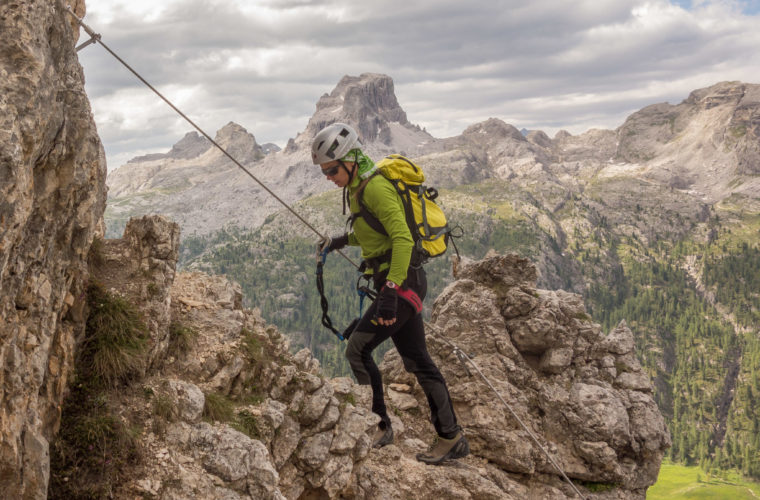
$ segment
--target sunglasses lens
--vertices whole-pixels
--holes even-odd
[[[339,166],[335,165],[337,166],[329,167],[331,168],[322,169],[322,173],[326,176],[333,176],[338,173]]]

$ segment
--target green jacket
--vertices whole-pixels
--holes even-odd
[[[379,267],[380,272],[390,267],[387,279],[399,285],[403,284],[407,276],[407,272],[410,262],[414,243],[406,221],[404,208],[400,196],[392,184],[380,174],[371,177],[363,190],[362,199],[367,209],[379,219],[389,236],[380,234],[371,228],[362,217],[357,217],[353,224],[353,229],[349,236],[349,245],[361,246],[362,258],[367,259],[383,256],[387,251],[392,249],[392,256],[390,264],[385,263]],[[359,210],[359,204],[356,198],[356,194],[363,180],[358,176],[347,186],[350,197],[349,207],[352,214],[357,214]]]

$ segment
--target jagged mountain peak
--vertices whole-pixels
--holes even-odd
[[[193,158],[205,152],[211,147],[211,143],[204,137],[194,131],[190,131],[181,140],[174,145],[167,155],[172,158]]]
[[[133,164],[169,159],[180,160],[186,160],[199,157],[213,147],[209,140],[195,131],[187,132],[167,153],[153,153],[132,158],[126,163]],[[239,124],[231,121],[216,132],[215,141],[226,149],[233,148],[243,153],[242,161],[251,161],[262,158],[263,151],[256,141],[254,136]]]
[[[530,142],[545,148],[550,148],[552,145],[552,141],[550,137],[544,132],[540,130],[533,130],[529,131],[525,137]]]
[[[257,142],[253,134],[249,133],[245,128],[235,122],[230,122],[216,132],[215,141],[234,157],[239,161],[245,164],[259,160],[264,157],[264,153],[261,147]]]
[[[724,81],[705,88],[695,90],[691,92],[688,98],[683,101],[684,104],[696,105],[703,109],[709,109],[718,105],[727,104],[735,106],[739,104],[744,98],[749,89],[751,95],[753,89],[757,91],[758,86],[735,81]]]
[[[255,137],[251,134],[242,126],[234,122],[230,121],[216,132],[215,140],[220,143],[224,141],[247,140],[253,140],[255,143]]]
[[[380,155],[392,152],[418,153],[421,149],[435,142],[434,138],[417,126],[410,124],[395,95],[393,79],[387,75],[371,73],[364,73],[357,77],[346,75],[338,83],[331,93],[323,95],[317,103],[315,113],[309,121],[306,128],[295,140],[291,140],[285,150],[288,154],[308,150],[312,138],[324,127],[334,122],[344,122],[355,127],[366,150]]]
[[[368,141],[375,139],[377,133],[366,126],[364,115],[375,115],[387,121],[408,124],[406,114],[399,104],[395,95],[394,83],[391,77],[381,74],[365,73],[357,77],[347,75],[343,77],[327,99],[321,99],[317,104],[317,110],[328,107],[332,110],[336,98],[347,118],[355,120],[359,123],[363,138]]]

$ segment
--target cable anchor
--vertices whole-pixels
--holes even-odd
[[[75,18],[78,23],[85,31],[90,37],[88,40],[76,47],[76,51],[78,52],[89,45],[101,41],[101,35],[94,32],[94,30],[84,23],[82,19],[77,16],[73,11],[70,5],[66,5],[66,9],[69,14]]]

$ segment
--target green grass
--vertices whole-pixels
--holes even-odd
[[[86,324],[86,333],[79,352],[78,370],[83,377],[91,377],[102,385],[113,386],[139,374],[143,367],[147,349],[148,331],[137,308],[125,299],[106,291],[100,284],[90,283],[87,292],[87,298],[90,309]]]
[[[686,466],[664,462],[661,468],[657,483],[648,489],[646,500],[705,500],[710,499],[719,500],[752,500],[760,498],[760,483],[745,480],[738,473],[730,471],[722,471],[717,474],[709,475],[698,466]]]
[[[174,356],[187,353],[195,344],[199,335],[198,331],[178,321],[172,321],[169,326],[169,343],[168,352]]]
[[[230,422],[234,417],[235,413],[234,408],[234,404],[229,398],[222,394],[214,392],[205,393],[205,403],[203,411],[203,418],[209,422],[217,421],[224,422]]]

